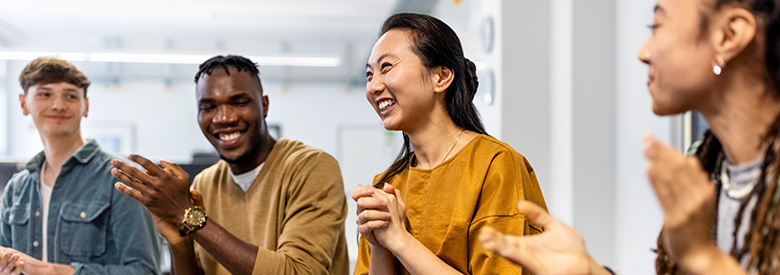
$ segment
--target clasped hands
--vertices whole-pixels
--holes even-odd
[[[372,186],[363,186],[358,184],[356,189],[351,196],[357,203],[357,222],[359,231],[373,247],[383,247],[392,251],[394,246],[403,245],[405,238],[412,236],[408,233],[406,224],[407,222],[405,213],[406,207],[399,190],[397,190],[391,185],[386,183],[382,189],[375,188]]]
[[[21,273],[33,275],[44,274],[61,274],[64,272],[72,272],[73,268],[69,266],[64,269],[55,270],[54,266],[49,263],[36,259],[28,255],[11,248],[4,247],[0,247],[0,275],[16,275]]]

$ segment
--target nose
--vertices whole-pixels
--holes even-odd
[[[378,95],[382,93],[382,92],[385,88],[385,84],[380,74],[375,76],[372,79],[367,82],[366,91],[368,96]]]
[[[65,109],[65,100],[64,96],[53,96],[53,101],[51,107],[52,110],[56,110],[60,111]]]
[[[639,50],[638,55],[639,60],[644,63],[649,65],[651,56],[649,49],[649,44],[650,38],[648,38]]]
[[[215,116],[213,117],[212,121],[216,124],[229,124],[233,123],[237,121],[237,116],[234,111],[232,107],[223,105],[217,107],[217,112]]]

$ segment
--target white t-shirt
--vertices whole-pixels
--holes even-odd
[[[263,162],[259,166],[245,173],[239,175],[235,175],[231,170],[230,174],[235,183],[245,192],[246,192],[253,182],[263,167]]]
[[[44,176],[46,168],[45,161],[41,169],[40,182],[39,189],[41,197],[42,207],[42,243],[42,261],[47,263],[47,250],[48,218],[49,206],[51,199],[51,195],[54,187],[50,187],[44,183]]]

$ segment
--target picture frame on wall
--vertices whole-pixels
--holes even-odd
[[[99,121],[82,124],[82,136],[87,139],[94,139],[103,150],[109,153],[121,156],[126,156],[137,151],[137,128],[134,122],[122,121]]]

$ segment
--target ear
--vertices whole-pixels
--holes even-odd
[[[267,95],[266,95],[262,97],[263,116],[265,119],[267,116],[269,104],[269,100]]]
[[[757,30],[757,24],[755,16],[749,11],[740,7],[726,7],[721,13],[716,21],[717,24],[712,28],[716,52],[723,55],[723,59],[727,62],[744,51],[755,38]]]
[[[24,115],[26,116],[30,114],[31,113],[27,110],[26,103],[26,95],[24,94],[19,94],[19,99],[22,110]]]
[[[432,75],[434,83],[434,92],[439,93],[445,92],[451,84],[454,79],[454,71],[447,67],[443,66],[439,66],[432,69]]]
[[[89,98],[84,98],[84,102],[85,106],[83,117],[88,117],[89,107]]]

